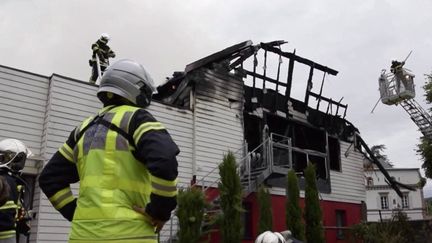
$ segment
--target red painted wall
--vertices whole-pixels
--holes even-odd
[[[360,223],[361,219],[361,204],[326,201],[321,201],[321,206],[323,214],[323,222],[325,229],[325,237],[327,243],[349,243],[348,239],[342,240],[338,240],[336,236],[337,230],[332,227],[336,227],[336,210],[344,210],[346,216],[345,221],[347,226],[349,226]],[[285,196],[272,195],[273,223],[273,231],[281,231],[285,230]],[[248,223],[251,228],[252,238],[243,240],[242,243],[253,243],[257,235],[258,225],[258,219],[259,215],[257,202],[255,193],[251,193],[245,200],[246,203],[250,204],[251,208],[251,222],[246,222],[245,228]],[[212,234],[210,243],[217,243],[221,242],[220,236],[218,232]],[[304,199],[300,199],[300,206],[304,209]]]

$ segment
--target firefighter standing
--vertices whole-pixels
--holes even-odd
[[[90,83],[95,83],[99,76],[98,71],[96,56],[96,54],[99,59],[100,69],[102,76],[103,73],[109,65],[109,58],[114,58],[115,54],[107,44],[110,39],[109,35],[105,33],[103,33],[99,39],[93,44],[92,44],[91,48],[93,52],[91,61],[89,59],[89,64],[92,68],[92,74],[90,79]]]
[[[392,59],[392,63],[390,69],[391,72],[396,75],[397,74],[402,71],[403,65],[405,64],[404,60],[403,62],[400,62],[394,59],[393,61]]]
[[[97,95],[104,105],[97,115],[84,120],[70,135],[67,140],[44,168],[39,178],[39,185],[55,208],[67,219],[72,222],[69,242],[100,242],[109,243],[116,242],[157,243],[157,235],[166,221],[170,218],[171,212],[176,206],[177,155],[179,150],[164,126],[143,108],[150,104],[152,94],[155,90],[152,79],[141,65],[131,60],[120,60],[109,67],[102,78]],[[69,184],[80,181],[79,196],[74,198]]]
[[[3,197],[4,204],[0,204],[0,243],[16,243],[17,235],[21,233],[27,234],[30,229],[26,217],[25,219],[26,212],[23,206],[24,181],[17,176],[24,167],[27,157],[31,155],[30,151],[21,141],[14,139],[5,139],[0,142],[0,191],[3,191],[1,197]]]

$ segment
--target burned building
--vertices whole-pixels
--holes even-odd
[[[335,70],[299,56],[294,52],[282,52],[283,41],[254,44],[250,41],[245,41],[187,65],[184,71],[177,72],[165,83],[158,87],[158,92],[149,108],[150,112],[166,126],[181,151],[178,157],[179,165],[179,187],[188,187],[193,183],[204,188],[207,193],[217,195],[218,167],[227,151],[232,151],[236,157],[245,193],[244,205],[246,209],[244,242],[251,242],[257,233],[258,212],[255,191],[258,186],[264,184],[271,188],[275,231],[285,230],[285,186],[287,170],[293,169],[297,172],[302,187],[303,170],[309,162],[316,165],[320,196],[327,242],[344,242],[344,231],[348,226],[361,222],[366,195],[364,183],[363,162],[368,149],[355,126],[345,119],[348,106],[322,95],[322,90],[326,76],[338,74]],[[21,140],[28,145],[36,156],[29,160],[24,171],[27,179],[33,185],[32,196],[34,217],[29,242],[67,242],[70,225],[51,205],[35,183],[35,178],[44,165],[63,143],[69,134],[83,119],[96,113],[101,106],[96,96],[97,86],[86,82],[55,74],[48,77],[0,65],[0,125],[0,139],[12,137]],[[175,236],[177,225],[174,217],[166,226],[161,234],[161,242],[167,242]],[[291,94],[292,86],[299,83],[305,83],[304,99],[294,99]],[[298,78],[294,75],[296,68],[306,71],[304,78]],[[387,180],[397,189],[390,177],[386,176]],[[319,77],[319,82],[314,82],[314,77]],[[79,185],[74,185],[75,194]],[[314,83],[318,88],[312,89]]]

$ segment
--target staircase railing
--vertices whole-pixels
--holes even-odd
[[[261,175],[266,171],[270,172],[267,175],[271,174],[274,166],[285,167],[292,168],[292,152],[304,153],[308,162],[310,156],[322,157],[327,161],[326,154],[321,152],[293,147],[290,138],[279,134],[272,133],[264,139],[264,141],[251,151],[247,153],[247,143],[234,153],[234,155],[241,154],[243,156],[237,163],[237,170],[241,180],[246,180],[246,183],[242,183],[245,193],[247,194],[257,189],[258,184],[262,182],[258,180],[258,177],[252,178],[252,171],[261,171]],[[219,166],[216,166],[198,180],[193,185],[201,187],[204,194],[210,188],[214,188],[220,180],[220,178],[212,180],[207,180],[215,173]],[[162,231],[160,235],[160,239],[167,238],[167,240],[160,242],[173,242],[173,238],[178,226],[178,219],[176,219],[175,210],[169,222],[169,230]],[[275,165],[273,149],[275,148],[280,149],[288,149],[288,164],[284,166],[278,165],[280,164]],[[321,192],[319,196],[322,201]],[[259,179],[263,180],[266,178],[261,178]]]

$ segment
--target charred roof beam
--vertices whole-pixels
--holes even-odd
[[[275,53],[298,62],[315,68],[319,70],[336,76],[338,73],[338,71],[314,62],[308,59],[298,56],[293,53],[285,52],[279,49],[265,43],[261,43],[261,48],[268,51]]]

